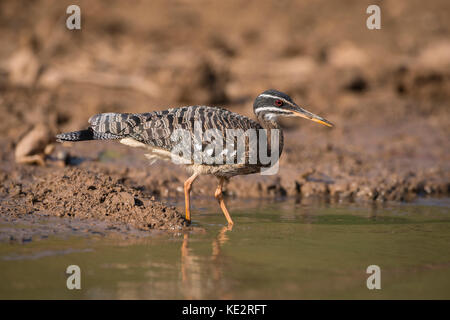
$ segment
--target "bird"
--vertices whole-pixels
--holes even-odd
[[[211,175],[217,177],[218,183],[214,195],[230,227],[234,223],[224,201],[223,190],[224,183],[229,181],[230,177],[257,173],[272,167],[274,163],[252,158],[255,153],[255,148],[262,146],[266,147],[267,154],[274,152],[278,159],[282,152],[284,144],[283,131],[277,119],[284,117],[302,117],[329,127],[334,127],[331,122],[298,106],[289,95],[277,90],[271,89],[264,91],[255,98],[253,105],[253,110],[256,120],[247,117],[220,107],[197,105],[172,108],[166,110],[143,113],[103,113],[92,116],[88,121],[89,125],[87,129],[55,135],[58,142],[71,141],[69,142],[99,140],[117,140],[126,146],[142,148],[147,152],[145,156],[153,161],[160,159],[167,160],[171,159],[176,163],[185,166],[191,176],[184,182],[185,208],[185,219],[191,224],[191,206],[190,195],[193,183],[199,175]],[[195,151],[201,151],[204,155],[221,159],[228,157],[234,161],[195,161]],[[198,140],[198,133],[205,134],[212,131],[217,134],[213,140],[210,136],[210,142],[215,142],[212,149],[204,140]],[[174,138],[175,133],[183,132],[188,142]],[[237,139],[244,137],[244,148],[238,149],[239,144]],[[184,152],[173,152],[180,145],[185,147]],[[238,134],[234,136],[227,135],[232,130],[237,130]],[[215,147],[226,144],[227,148],[215,149]],[[247,132],[255,132],[255,135],[247,135]],[[256,144],[250,143],[256,139]]]

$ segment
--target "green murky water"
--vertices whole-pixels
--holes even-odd
[[[131,240],[121,240],[106,238],[65,238],[57,237],[21,244],[0,243],[0,298],[66,298],[161,299],[305,299],[366,298],[371,299],[450,298],[450,200],[438,200],[423,200],[410,204],[399,204],[376,208],[362,205],[297,204],[292,201],[260,205],[231,202],[230,206],[236,225],[231,231],[224,227],[224,219],[212,202],[204,208],[197,207],[194,216],[196,225],[205,229],[203,233],[159,235]],[[81,290],[67,290],[65,268],[74,264],[81,267]],[[378,265],[381,270],[381,290],[368,290],[366,268],[370,265]]]

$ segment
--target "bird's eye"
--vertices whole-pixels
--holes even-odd
[[[275,100],[274,105],[275,103],[275,106],[279,107],[283,105],[283,102],[280,100]]]

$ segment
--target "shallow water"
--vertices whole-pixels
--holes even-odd
[[[230,208],[236,224],[231,230],[224,226],[225,220],[214,203],[197,204],[194,215],[194,225],[206,231],[180,234],[160,234],[126,240],[108,237],[51,236],[47,239],[22,243],[0,243],[0,298],[38,298],[65,299],[69,298],[162,299],[323,299],[355,298],[384,299],[432,298],[450,299],[450,199],[422,200],[407,204],[392,204],[379,207],[356,204],[297,203],[292,200],[276,203],[257,204],[249,202],[230,202]],[[81,269],[81,290],[67,290],[65,269],[70,265],[78,265]],[[381,270],[381,290],[369,290],[365,284],[369,275],[365,272],[369,265],[378,265]]]

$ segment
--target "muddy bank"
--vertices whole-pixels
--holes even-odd
[[[34,175],[29,181],[24,180],[17,180],[3,173],[2,179],[4,183],[1,192],[3,198],[2,205],[2,211],[4,215],[10,216],[39,214],[46,216],[71,217],[79,220],[92,219],[129,225],[141,230],[159,229],[164,230],[179,230],[187,226],[186,221],[174,207],[169,207],[151,197],[147,197],[139,190],[124,186],[117,180],[98,172],[74,169],[70,169],[48,172],[44,175]]]

